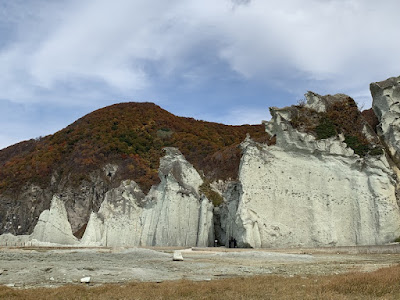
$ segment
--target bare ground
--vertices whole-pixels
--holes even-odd
[[[355,271],[368,272],[398,264],[400,260],[400,247],[396,245],[378,247],[354,247],[311,249],[242,249],[208,248],[178,249],[182,252],[184,258],[182,262],[172,261],[172,254],[177,248],[20,248],[0,248],[0,284],[20,288],[43,287],[56,287],[68,284],[80,284],[81,277],[91,276],[90,286],[108,283],[125,283],[131,281],[141,281],[158,282],[183,279],[195,281],[208,281],[222,278],[243,277],[272,274],[287,277],[315,275],[332,275]]]

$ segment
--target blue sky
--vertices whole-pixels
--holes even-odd
[[[129,101],[151,101],[177,115],[230,124],[258,124],[269,117],[268,107],[295,104],[308,89],[321,94],[347,93],[366,108],[370,107],[369,83],[400,75],[400,17],[400,2],[396,0],[283,0],[279,1],[255,0],[112,0],[29,0],[0,0],[0,149],[23,140],[54,133],[91,111],[111,104]]]

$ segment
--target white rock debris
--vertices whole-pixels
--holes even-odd
[[[181,261],[185,260],[183,258],[182,252],[177,250],[173,252],[173,261]]]
[[[90,283],[91,279],[91,277],[84,277],[80,279],[80,282],[83,283],[88,283],[86,284]]]

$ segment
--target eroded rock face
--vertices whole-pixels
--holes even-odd
[[[40,214],[45,210],[50,209],[51,202],[53,195],[57,195],[65,205],[69,221],[73,232],[77,232],[80,228],[86,224],[90,214],[93,211],[97,212],[104,199],[105,193],[112,188],[112,180],[111,176],[107,176],[115,166],[109,166],[107,170],[99,170],[89,174],[89,180],[82,181],[78,186],[71,184],[69,177],[63,177],[56,174],[53,175],[50,185],[45,188],[42,188],[34,184],[28,184],[22,188],[18,194],[4,194],[0,195],[0,232],[10,233],[18,235],[28,235],[32,233],[39,219]]]
[[[281,109],[271,108],[272,120],[265,125],[271,136],[276,135],[276,145],[270,146],[253,142],[250,138],[242,144],[243,152],[239,175],[241,192],[228,195],[228,201],[223,208],[226,233],[238,241],[239,246],[266,247],[363,245],[383,244],[392,241],[400,235],[400,214],[396,199],[397,182],[395,174],[384,155],[361,158],[343,142],[344,138],[340,136],[319,140],[310,134],[296,131],[289,123],[294,107]],[[312,105],[321,110],[325,107],[325,101],[318,105],[318,95],[312,94]]]
[[[45,242],[61,244],[77,244],[78,241],[73,235],[70,223],[69,223],[66,210],[64,204],[58,196],[54,196],[51,202],[50,210],[44,210],[41,214],[33,232],[30,238]]]
[[[206,246],[213,243],[213,207],[209,200],[199,194],[199,187],[203,182],[200,176],[191,164],[187,162],[181,153],[176,148],[166,148],[166,155],[161,159],[160,164],[159,176],[161,180],[160,184],[152,188],[147,196],[144,196],[137,184],[132,181],[124,181],[120,187],[107,193],[104,201],[98,213],[92,213],[84,235],[81,242],[86,245],[119,246]]]
[[[306,103],[305,104],[306,107],[316,110],[318,112],[323,112],[327,110],[328,106],[336,102],[338,102],[348,98],[348,96],[343,94],[330,95],[322,96],[313,92],[310,91],[305,94]]]
[[[399,155],[400,77],[371,85],[371,91],[374,97],[374,109],[380,121],[378,131],[390,155],[378,151],[373,155],[368,152],[362,157],[356,154],[345,142],[345,136],[341,134],[325,139],[318,139],[312,134],[295,129],[291,124],[292,118],[299,115],[296,107],[271,108],[271,121],[266,123],[266,131],[277,141],[271,145],[257,143],[248,138],[241,145],[243,151],[238,181],[230,182],[215,181],[210,187],[226,200],[221,207],[215,208],[200,191],[203,180],[199,174],[176,148],[165,148],[166,154],[160,161],[159,175],[161,183],[154,185],[146,196],[134,181],[125,180],[116,188],[112,180],[119,166],[109,165],[88,175],[89,179],[78,187],[73,187],[66,178],[59,178],[55,173],[49,187],[45,189],[32,185],[26,187],[15,202],[6,197],[0,199],[0,208],[7,207],[7,211],[0,216],[0,223],[4,232],[33,234],[16,236],[9,234],[0,235],[0,245],[22,245],[31,242],[89,246],[212,246],[216,238],[220,244],[227,244],[231,238],[236,239],[239,247],[267,247],[373,245],[390,242],[400,236],[399,190]],[[322,113],[334,103],[348,99],[346,95],[323,96],[310,92],[306,96],[305,108]],[[360,124],[364,138],[372,144],[381,147],[376,134],[369,126]],[[80,242],[71,234],[86,225],[86,230]]]
[[[383,139],[393,159],[398,163],[400,162],[400,77],[393,77],[381,82],[373,83],[370,86],[371,93],[373,98],[373,102],[372,107],[380,123],[377,128],[377,132]]]
[[[161,181],[159,185],[153,187],[146,196],[134,181],[127,180],[122,182],[120,186],[107,192],[98,212],[92,211],[85,232],[79,244],[83,246],[203,246],[212,245],[214,240],[213,219],[213,205],[204,195],[200,195],[199,188],[203,181],[198,173],[176,148],[165,148],[166,154],[161,160],[159,174]],[[68,216],[64,201],[57,194],[51,201],[50,209],[42,211],[32,234],[16,236],[9,234],[0,235],[0,245],[22,245],[33,240],[35,244],[47,243],[70,245],[78,245],[78,240],[73,236]],[[109,173],[115,169],[108,167],[106,171]],[[77,220],[83,216],[77,215]],[[87,213],[85,208],[82,213]]]
[[[128,180],[122,182],[118,188],[113,189],[106,193],[105,198],[98,212],[92,212],[84,234],[82,238],[81,243],[88,246],[122,246],[137,245],[140,243],[141,229],[141,219],[142,209],[141,205],[144,195],[138,185],[132,181]]]
[[[52,199],[50,209],[44,210],[41,214],[32,234],[28,235],[19,235],[15,236],[10,233],[0,235],[0,245],[15,246],[26,246],[37,245],[41,246],[48,245],[78,245],[79,242],[77,238],[73,235],[70,223],[69,223],[66,210],[64,204],[60,198],[55,195]]]
[[[50,188],[44,189],[34,184],[23,186],[19,194],[9,193],[0,195],[0,232],[9,233],[16,235],[28,234],[32,233],[42,211],[49,208],[53,193],[52,193]]]

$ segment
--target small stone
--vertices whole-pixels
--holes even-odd
[[[54,281],[55,280],[54,277],[50,277],[50,281]]]
[[[173,261],[182,261],[184,260],[182,255],[181,251],[174,251],[173,256]]]
[[[2,269],[0,269],[0,274],[1,276],[4,272],[4,270]]]
[[[80,282],[83,283],[90,283],[91,279],[91,277],[84,277],[80,279]]]

